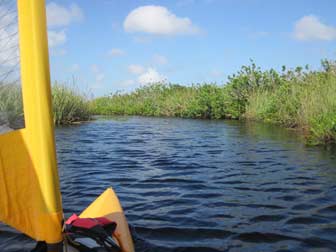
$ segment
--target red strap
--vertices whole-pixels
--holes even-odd
[[[79,218],[76,214],[73,214],[72,216],[68,218],[68,219],[65,223],[65,224],[70,225],[71,223]]]
[[[73,214],[65,223],[68,225],[72,225],[76,227],[79,227],[89,229],[95,226],[99,225],[104,227],[105,226],[114,222],[104,217],[92,218],[80,218],[75,214]]]
[[[90,229],[98,225],[100,225],[101,224],[94,219],[84,218],[82,219],[80,218],[72,222],[72,226],[88,229]]]

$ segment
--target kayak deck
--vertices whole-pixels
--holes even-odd
[[[104,192],[92,203],[80,214],[79,218],[91,218],[104,217],[108,219],[117,223],[117,225],[114,238],[117,240],[123,252],[134,252],[134,247],[132,238],[127,221],[120,203],[118,198],[112,188],[109,188]],[[77,251],[69,246],[64,250],[69,252],[73,252]]]

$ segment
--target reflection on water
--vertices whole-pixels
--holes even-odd
[[[153,118],[123,117],[122,120],[100,120],[78,126],[57,128],[57,145],[65,214],[78,213],[107,187],[112,186],[120,197],[133,230],[137,251],[273,251],[336,251],[336,217],[336,168],[335,151],[317,147],[307,148],[294,132],[263,124],[249,124],[241,122],[212,121]],[[18,251],[19,245],[30,246],[28,240],[23,235],[15,235],[10,230],[0,233],[1,251]]]

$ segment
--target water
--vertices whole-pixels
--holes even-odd
[[[263,124],[249,124],[237,122],[127,117],[123,117],[111,120],[100,120],[78,126],[58,128],[56,132],[60,174],[65,214],[79,213],[106,188],[112,185],[119,196],[133,229],[137,250],[141,252],[175,252],[190,251],[194,252],[229,251],[336,251],[336,152],[318,147],[310,148],[306,147],[294,132]],[[0,232],[0,251],[23,251],[32,245],[25,236],[16,234],[5,227],[6,232]]]

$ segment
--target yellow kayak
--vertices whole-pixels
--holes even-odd
[[[109,188],[103,193],[89,206],[80,214],[80,218],[88,218],[105,217],[108,219],[117,223],[117,225],[115,233],[117,237],[115,237],[120,244],[119,244],[122,249],[122,252],[134,252],[134,247],[131,234],[130,232],[128,223],[118,198],[112,188]]]
[[[104,192],[81,213],[79,217],[82,220],[99,218],[103,217],[117,224],[115,231],[113,233],[112,239],[120,248],[122,252],[134,252],[134,247],[131,234],[129,228],[127,221],[122,208],[120,204],[119,200],[112,188],[109,188]],[[81,250],[72,245],[75,245],[78,241],[80,244],[79,240],[74,242],[67,239],[65,243],[64,251],[68,252],[79,251]],[[90,242],[89,239],[87,239],[86,242]],[[85,239],[81,241],[85,241]]]

